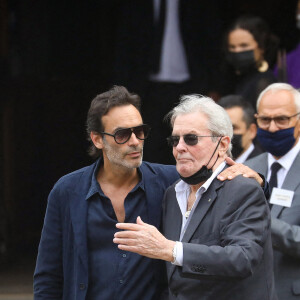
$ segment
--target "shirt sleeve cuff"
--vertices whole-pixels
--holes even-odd
[[[175,261],[171,263],[178,266],[182,266],[183,264],[183,244],[180,242],[176,241],[175,249],[176,257]]]

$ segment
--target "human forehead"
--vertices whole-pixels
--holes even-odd
[[[207,127],[208,121],[208,117],[202,113],[200,112],[195,112],[193,113],[183,114],[176,117],[174,122],[173,129],[173,134],[181,135],[184,134],[192,133],[196,134],[201,133],[208,133],[210,132],[208,128]]]
[[[242,29],[236,29],[232,31],[231,31],[228,36],[228,43],[231,44],[236,45],[244,43],[251,44],[252,44],[257,47],[257,43],[253,36],[249,31]]]
[[[269,116],[274,117],[272,116],[277,116],[284,115],[288,116],[292,115],[296,113],[296,107],[293,96],[291,92],[284,90],[280,90],[282,91],[268,91],[262,98],[259,104],[258,110],[258,114],[260,115]]]
[[[102,122],[104,129],[108,131],[110,130],[112,131],[119,128],[127,128],[137,126],[143,123],[142,118],[140,113],[134,106],[130,104],[131,105],[118,106],[114,107],[109,110],[107,114],[102,117]]]
[[[227,112],[229,116],[231,121],[233,124],[242,122],[246,123],[245,122],[243,119],[243,109],[241,107],[235,106],[234,107],[228,108],[226,108],[226,112]]]

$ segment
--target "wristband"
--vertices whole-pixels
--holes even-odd
[[[177,246],[176,248],[177,244],[177,241],[174,246],[172,251],[173,261],[170,263],[174,264],[176,262],[177,250]]]

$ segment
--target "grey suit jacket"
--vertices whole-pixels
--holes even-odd
[[[272,240],[274,252],[274,262],[275,282],[278,298],[282,300],[300,299],[300,152],[299,152],[283,183],[282,188],[285,189],[295,191],[291,208],[273,205],[271,209],[271,222]],[[268,165],[267,153],[264,153],[246,162],[245,164],[267,177]]]
[[[215,179],[201,198],[183,238],[183,266],[175,266],[167,261],[167,268],[169,287],[169,299],[208,300],[230,300],[277,299],[275,294],[272,263],[273,259],[270,228],[270,213],[262,190],[255,180],[239,176],[233,180],[222,182]],[[166,192],[164,199],[163,231],[168,239],[178,241],[180,236],[182,215],[176,199],[174,184]]]

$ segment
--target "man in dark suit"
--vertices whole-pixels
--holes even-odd
[[[217,103],[224,108],[228,114],[231,120],[233,127],[232,152],[233,157],[236,163],[243,163],[247,160],[256,156],[264,152],[263,151],[259,144],[255,139],[257,131],[257,127],[254,115],[255,112],[251,104],[245,100],[242,96],[238,95],[229,95],[221,98]]]
[[[180,104],[171,111],[170,116],[173,129],[169,142],[173,149],[173,154],[176,160],[176,167],[181,179],[168,188],[164,198],[163,228],[165,237],[156,228],[142,221],[143,217],[138,217],[136,224],[120,223],[116,225],[118,229],[124,229],[115,234],[114,242],[118,244],[120,250],[131,251],[149,257],[166,261],[169,286],[169,299],[184,299],[188,300],[199,299],[249,300],[258,299],[277,299],[275,293],[272,264],[273,260],[270,227],[270,214],[263,192],[255,180],[239,176],[231,181],[220,182],[216,177],[226,167],[225,158],[231,155],[232,125],[226,111],[209,98],[193,95],[182,97]]]
[[[267,152],[260,155],[245,163],[258,172],[264,175],[270,181],[270,188],[274,187],[270,199],[271,211],[271,228],[274,257],[275,287],[280,300],[300,299],[300,178],[299,174],[300,166],[300,144],[299,140],[300,130],[300,93],[290,85],[282,83],[277,83],[269,86],[260,94],[257,103],[258,140]]]

